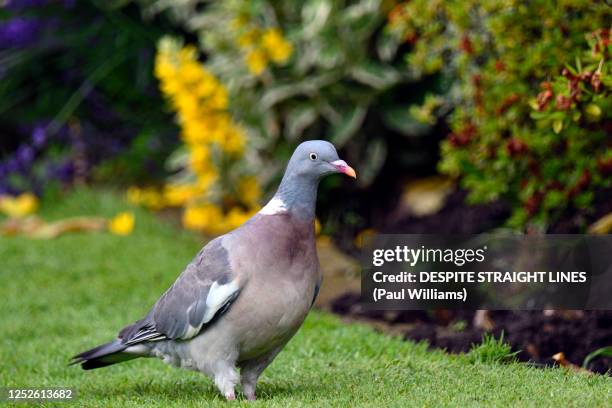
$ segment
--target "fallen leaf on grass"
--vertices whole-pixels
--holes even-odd
[[[592,372],[575,364],[574,364],[567,360],[564,353],[563,352],[559,352],[552,357],[554,361],[558,363],[561,366],[565,368],[574,371],[590,375],[594,374]]]
[[[430,177],[424,179],[416,180],[409,183],[405,186],[401,199],[400,206],[402,210],[407,210],[409,214],[420,217],[436,213],[444,206],[446,198],[449,194],[453,192],[455,187],[453,181],[449,179],[440,177]]]
[[[609,213],[598,220],[594,223],[588,228],[588,232],[592,234],[607,234],[612,232],[612,213]]]
[[[52,239],[65,233],[72,232],[101,231],[105,229],[107,224],[107,220],[101,217],[75,217],[48,223],[36,216],[32,216],[21,219],[9,219],[0,225],[0,234],[7,236],[22,235],[30,238],[43,239]]]

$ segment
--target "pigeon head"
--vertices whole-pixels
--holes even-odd
[[[314,180],[318,180],[327,175],[337,173],[342,173],[354,178],[356,178],[356,173],[346,162],[340,159],[335,148],[331,143],[321,140],[313,140],[301,143],[294,152],[288,164],[285,176],[293,178],[300,177]]]
[[[340,159],[334,146],[330,142],[319,140],[314,140],[301,143],[294,152],[289,162],[278,190],[272,200],[262,209],[261,213],[271,215],[289,211],[302,218],[314,218],[318,183],[323,177],[331,174],[340,173],[356,178],[356,172],[345,161]]]

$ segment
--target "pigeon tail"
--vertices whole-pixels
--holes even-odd
[[[80,364],[83,369],[86,370],[94,369],[104,367],[125,361],[140,357],[138,354],[130,353],[125,351],[129,346],[122,343],[121,340],[117,339],[86,351],[73,357],[69,365]]]

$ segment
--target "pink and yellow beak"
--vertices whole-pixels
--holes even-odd
[[[345,174],[351,177],[356,179],[356,174],[355,170],[351,167],[343,160],[337,160],[330,163],[331,164],[338,170],[338,172]]]

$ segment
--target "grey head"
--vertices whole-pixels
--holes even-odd
[[[290,159],[278,190],[273,199],[279,206],[302,218],[314,218],[317,190],[319,182],[322,178],[330,174],[341,173],[356,178],[356,173],[346,162],[340,159],[335,148],[331,143],[321,140],[314,140],[301,143],[296,149]]]

